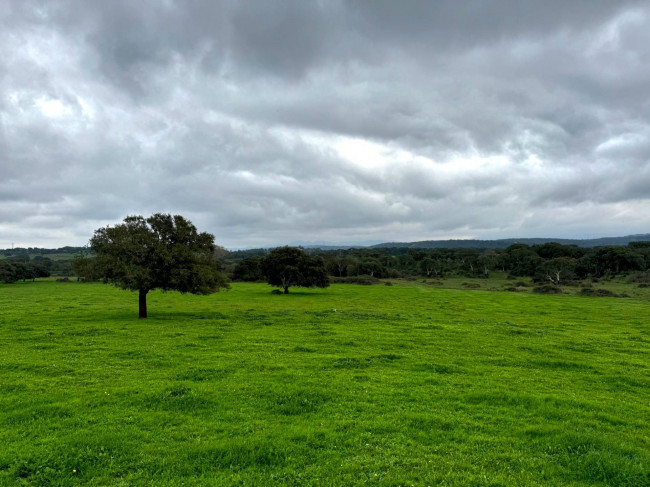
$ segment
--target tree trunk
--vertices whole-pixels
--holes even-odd
[[[284,294],[289,294],[289,286],[285,286],[284,289]]]
[[[148,291],[146,290],[141,290],[143,289],[139,290],[139,319],[142,319],[147,318],[147,307],[146,298]]]

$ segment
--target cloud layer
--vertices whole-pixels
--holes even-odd
[[[228,247],[263,246],[312,241],[354,242],[461,237],[491,238],[521,236],[585,237],[650,232],[650,7],[642,1],[399,2],[303,1],[71,1],[48,2],[17,0],[0,5],[0,249],[11,245],[52,246],[85,244],[95,228],[120,221],[126,214],[181,213]]]

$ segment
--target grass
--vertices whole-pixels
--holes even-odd
[[[149,320],[137,320],[137,295],[104,285],[40,281],[0,286],[0,485],[34,485],[201,486],[205,485],[552,486],[650,486],[650,353],[649,302],[641,299],[593,298],[451,289],[411,282],[387,286],[336,285],[324,290],[294,290],[288,295],[271,295],[268,285],[235,283],[230,291],[205,297],[155,292],[149,295]]]

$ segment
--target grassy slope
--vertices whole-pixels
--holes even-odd
[[[98,284],[39,282],[0,286],[0,485],[595,485],[650,485],[650,350],[649,303],[638,300],[453,290],[419,285],[362,287],[346,285],[276,297],[262,284],[235,284],[231,291],[207,297],[154,293],[150,296],[150,320],[137,321],[137,295]]]

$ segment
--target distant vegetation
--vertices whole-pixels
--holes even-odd
[[[40,255],[44,256],[48,255],[56,257],[58,256],[65,255],[73,256],[82,253],[86,250],[86,247],[76,247],[66,246],[61,248],[53,249],[39,248],[35,247],[23,248],[21,247],[9,249],[0,249],[0,256],[9,257],[15,257],[27,255],[29,256]]]
[[[330,286],[322,258],[309,256],[301,249],[287,246],[274,249],[260,261],[260,271],[270,285],[281,288],[284,294],[289,294],[289,288],[293,286],[310,288],[317,287],[324,288]]]
[[[307,249],[310,254],[322,258],[328,274],[336,278],[347,278],[361,276],[392,279],[415,277],[437,278],[456,277],[467,277],[488,278],[492,272],[506,273],[512,278],[531,277],[535,282],[558,286],[572,283],[577,280],[634,274],[636,279],[650,281],[650,242],[633,242],[625,246],[609,246],[589,248],[553,243],[538,245],[514,244],[505,249],[412,249],[400,247],[390,248],[359,248],[344,250],[333,250]],[[262,265],[264,251],[257,250],[231,252],[222,258],[223,265],[233,279],[243,281],[264,280]]]
[[[28,254],[24,254],[2,259],[0,259],[0,282],[5,283],[10,283],[20,281],[32,280],[39,277],[47,277],[62,272],[69,274],[71,271],[70,261],[64,263],[39,255],[30,258]]]
[[[437,278],[454,277],[476,277],[487,278],[493,272],[506,273],[512,277],[531,277],[535,282],[557,285],[570,284],[576,280],[629,275],[641,283],[650,281],[650,241],[639,241],[626,244],[589,247],[551,242],[532,245],[517,243],[504,248],[415,248],[402,246],[379,248],[374,247],[326,250],[316,248],[302,249],[311,256],[322,259],[327,275],[338,279],[364,276],[393,279],[415,277]],[[65,247],[61,249],[17,249],[0,251],[0,281],[7,282],[45,276],[74,276],[73,259],[89,254],[89,249],[82,247]],[[217,246],[214,251],[214,256],[223,271],[234,281],[268,281],[261,262],[270,252],[266,249],[229,251]]]
[[[371,248],[391,248],[395,247],[418,248],[474,248],[478,249],[497,248],[504,249],[514,244],[539,245],[552,242],[567,245],[573,245],[581,247],[617,246],[626,245],[632,242],[641,241],[650,241],[650,234],[640,234],[617,237],[607,237],[591,239],[572,239],[550,238],[514,238],[490,240],[462,239],[438,240],[432,240],[413,242],[391,242],[374,245]]]

